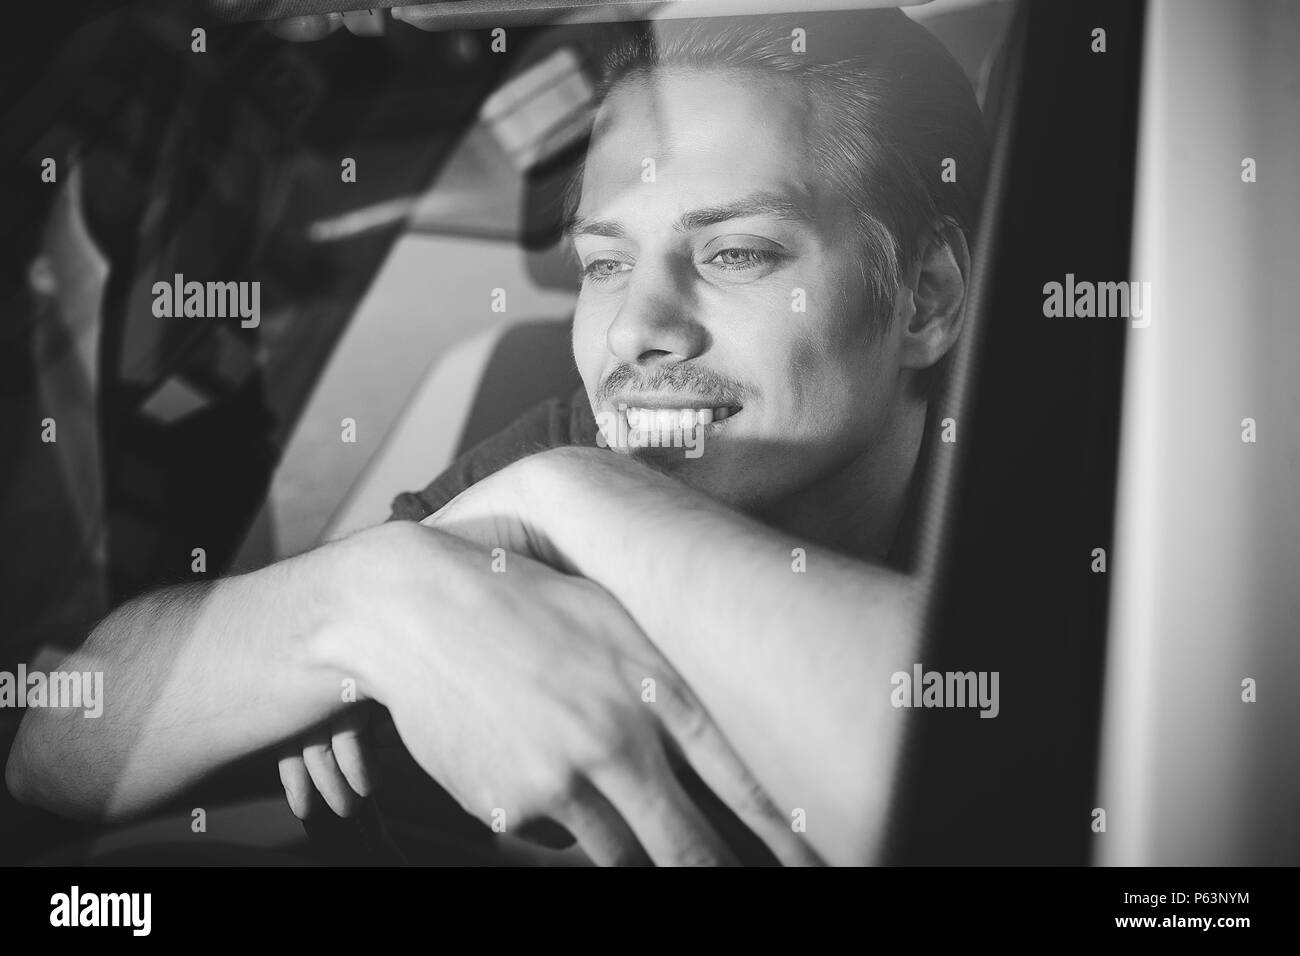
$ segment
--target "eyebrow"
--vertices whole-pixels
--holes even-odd
[[[687,232],[733,220],[760,216],[798,222],[812,223],[812,217],[803,205],[787,197],[774,193],[760,192],[726,203],[694,209],[683,214],[674,224],[675,231]],[[611,238],[628,238],[624,225],[615,220],[586,217],[575,217],[564,229],[569,236],[590,235]]]

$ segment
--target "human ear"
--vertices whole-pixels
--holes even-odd
[[[964,233],[950,220],[942,219],[919,240],[913,266],[907,277],[911,303],[907,320],[901,331],[900,362],[903,368],[923,370],[936,364],[945,356],[957,339],[963,324],[964,308],[970,272],[970,252]]]

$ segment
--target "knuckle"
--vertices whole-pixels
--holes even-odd
[[[566,714],[561,727],[561,753],[565,762],[581,770],[591,771],[606,766],[611,758],[627,748],[631,731],[625,710],[612,701],[600,699],[572,709]]]
[[[647,753],[648,743],[638,734],[620,728],[594,733],[582,747],[575,759],[575,767],[584,779],[600,780],[617,773],[624,773],[630,770],[639,774]]]
[[[711,726],[709,717],[694,695],[679,678],[661,680],[660,687],[660,694],[665,705],[665,721],[677,735],[686,740],[695,741],[702,739]]]
[[[586,790],[584,773],[573,765],[558,764],[533,774],[531,786],[527,790],[526,806],[542,816],[565,817],[581,808]]]

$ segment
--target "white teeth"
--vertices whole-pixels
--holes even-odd
[[[689,430],[699,426],[707,425],[730,418],[733,412],[729,407],[664,409],[625,406],[624,411],[629,427],[642,433],[657,432],[670,432],[676,430]]]

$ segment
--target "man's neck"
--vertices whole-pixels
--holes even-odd
[[[861,456],[783,501],[761,516],[766,523],[863,560],[882,561],[888,556],[900,528],[921,447],[925,425],[926,405],[922,402],[901,411]]]

